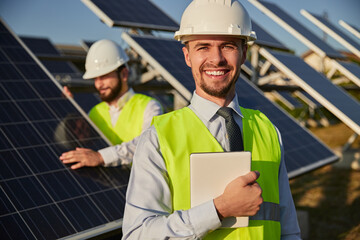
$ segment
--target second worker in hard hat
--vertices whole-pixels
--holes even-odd
[[[66,164],[73,164],[70,168],[75,169],[86,166],[113,166],[131,163],[139,135],[150,125],[153,117],[162,113],[162,107],[158,101],[148,96],[136,93],[128,86],[129,70],[127,63],[129,58],[121,47],[111,40],[104,39],[96,42],[89,49],[86,59],[84,79],[95,79],[94,83],[102,102],[93,107],[88,114],[90,118],[110,141],[115,146],[95,151],[84,148],[76,148],[75,150],[63,153],[60,157],[61,161]],[[65,88],[69,95],[71,93]]]
[[[175,34],[175,38],[185,44],[183,51],[186,64],[191,68],[196,87],[189,106],[154,118],[153,125],[141,135],[134,157],[127,193],[123,225],[123,239],[242,239],[250,240],[300,239],[300,232],[287,174],[280,134],[267,117],[259,111],[240,107],[237,94],[242,94],[241,89],[235,92],[235,85],[239,77],[242,65],[246,59],[247,41],[255,40],[255,34],[251,30],[251,22],[248,13],[237,0],[193,0],[183,14],[179,30]],[[229,182],[221,194],[196,206],[191,206],[190,154],[203,152],[244,151],[250,151],[252,156],[251,163],[252,171]],[[249,227],[233,228],[220,228],[223,218],[249,216]],[[222,172],[219,167],[219,176],[226,176],[227,172]],[[208,167],[205,163],[201,171],[206,172]],[[232,142],[234,132],[238,133]],[[219,158],[219,165],[223,164]]]

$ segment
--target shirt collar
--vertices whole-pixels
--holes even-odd
[[[194,90],[193,95],[191,101],[191,106],[195,109],[197,113],[203,117],[206,121],[210,121],[214,116],[218,110],[219,110],[220,106],[213,102],[204,98],[203,98],[196,94]],[[227,107],[229,107],[233,109],[242,119],[244,117],[242,116],[241,111],[239,106],[237,94],[235,92],[235,95],[233,99]]]
[[[118,101],[117,106],[120,108],[118,109],[122,109],[124,106],[130,99],[131,98],[135,95],[135,93],[131,87]]]

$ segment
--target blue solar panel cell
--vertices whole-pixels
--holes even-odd
[[[1,151],[0,160],[0,168],[2,169],[0,177],[0,180],[8,179],[30,175],[31,173],[30,169],[23,162],[23,160],[17,151],[9,150],[11,151]],[[4,201],[8,202],[9,201],[5,198],[1,197],[1,200]],[[0,208],[1,210],[2,212],[2,208]],[[13,212],[14,210],[10,211]]]
[[[29,148],[19,149],[20,159],[26,159],[26,165],[35,174],[49,172],[58,170],[63,168],[63,166],[59,160],[58,161],[58,157],[50,147],[40,146],[38,147],[33,147]],[[43,159],[47,159],[44,162]]]
[[[49,39],[43,38],[25,37],[21,37],[22,41],[27,45],[36,56],[42,56],[61,57],[60,53],[50,41]],[[80,72],[76,68],[71,62],[58,60],[53,61],[47,60],[42,60],[42,62],[49,71],[54,75],[65,75],[63,74],[73,75],[74,78],[80,78]]]
[[[68,78],[75,79],[82,79],[81,73],[77,69],[74,64],[68,61],[54,60],[42,60],[43,65],[51,72],[56,79]],[[32,51],[37,55],[44,56],[61,57],[61,55],[55,47],[48,39],[44,38],[24,37],[20,37]],[[76,102],[82,107],[85,112],[89,112],[91,108],[100,102],[100,99],[95,94],[87,92],[81,93],[74,92],[73,95]],[[57,87],[53,84],[45,86],[40,86],[40,83],[32,83],[37,86],[35,88],[47,97],[50,98],[52,93],[57,93]],[[90,44],[93,42],[84,42],[84,44]],[[21,54],[26,56],[26,51],[22,49],[25,54]],[[56,90],[52,89],[56,87]],[[47,82],[43,83],[46,84]],[[55,96],[58,97],[58,95]]]
[[[0,65],[0,71],[2,74],[0,76],[0,81],[5,80],[15,80],[22,79],[22,77],[18,71],[10,64],[4,63],[2,62]]]
[[[28,120],[34,121],[39,120],[45,120],[54,119],[55,117],[54,115],[49,108],[43,101],[37,100],[30,101],[26,100],[27,101],[19,101],[18,104],[21,110],[28,118]],[[15,111],[19,111],[16,108]]]
[[[60,55],[59,51],[57,50],[49,40],[45,38],[41,38],[29,37],[22,36],[21,39],[31,50],[35,55],[52,55],[56,56]]]
[[[92,195],[93,200],[101,210],[104,213],[105,217],[111,221],[113,221],[117,220],[117,216],[121,215],[122,216],[124,212],[123,213],[123,209],[118,207],[118,205],[125,205],[125,199],[124,197],[126,193],[124,192],[122,193],[118,191],[111,189],[106,191]]]
[[[97,104],[101,102],[100,97],[96,94],[83,93],[79,92],[80,93],[74,93],[74,99],[82,108],[87,114],[91,109],[93,107]],[[90,94],[93,97],[89,97]]]
[[[4,215],[4,217],[1,217],[2,224],[0,226],[0,232],[5,239],[18,239],[31,240],[35,240],[36,238],[25,224],[23,220],[20,215],[16,214],[11,214],[7,215]]]
[[[122,219],[129,169],[121,168],[104,169],[100,168],[85,168],[78,171],[71,170],[57,158],[65,151],[71,150],[77,147],[91,148],[95,150],[109,146],[88,121],[69,100],[63,97],[61,89],[55,84],[55,80],[46,74],[44,70],[23,47],[19,41],[1,22],[0,27],[0,69],[10,69],[10,71],[0,71],[0,193],[2,205],[0,212],[0,235],[2,239],[56,239],[86,231],[102,229],[105,224]],[[100,196],[107,197],[107,193],[111,193],[111,208],[101,204],[94,196]],[[21,62],[18,55],[26,55]],[[111,210],[111,218],[106,217]],[[115,205],[118,210],[114,211]]]
[[[2,104],[3,108],[0,108],[0,114],[1,118],[0,119],[0,123],[8,123],[17,122],[26,121],[25,117],[22,115],[18,108],[14,107],[14,104],[10,102],[5,102]]]
[[[6,55],[12,62],[27,62],[31,61],[31,58],[24,49],[14,48],[8,48],[3,50]],[[3,60],[4,61],[6,61],[5,56]]]
[[[5,133],[2,132],[0,128],[0,150],[7,150],[12,148],[12,146],[8,140],[5,134]]]
[[[139,28],[143,28],[151,30],[176,31],[179,27],[179,25],[161,10],[151,2],[147,0],[134,0],[130,1],[124,0],[90,0],[88,1],[82,1],[86,4],[89,4],[89,2],[95,5],[99,9],[96,11],[100,11],[106,15],[112,21],[114,25],[118,26]]]
[[[31,231],[35,239],[57,239],[63,236],[67,236],[75,233],[75,229],[73,226],[65,216],[58,206],[52,205],[46,205],[48,206],[43,206],[25,211],[21,213],[22,219],[26,222],[27,226]]]
[[[244,107],[260,110],[278,127],[283,139],[284,144],[286,165],[290,177],[294,177],[304,173],[325,164],[335,161],[339,158],[303,128],[293,119],[269,100],[254,86],[245,80],[239,79],[236,85],[236,91],[238,95],[240,105]],[[181,49],[183,45],[175,40],[169,39],[163,39],[151,37],[142,37],[130,35],[122,36],[136,50],[143,53],[149,62],[159,64],[164,68],[160,72],[163,74],[170,74],[190,92],[194,92],[195,86],[190,68],[185,64],[184,57]],[[313,154],[313,148],[317,148],[321,154]],[[143,51],[147,52],[146,57]],[[162,54],[158,54],[161,50]],[[170,80],[170,84],[174,83]]]

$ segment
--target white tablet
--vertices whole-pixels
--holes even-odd
[[[191,207],[193,207],[215,198],[223,193],[226,185],[239,176],[244,175],[251,171],[251,152],[219,152],[217,153],[194,153],[190,155],[190,171],[191,193]],[[248,217],[229,217],[222,220],[222,227],[230,227],[235,228],[248,226]]]

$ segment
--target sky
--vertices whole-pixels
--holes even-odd
[[[45,37],[49,39],[55,44],[71,44],[80,45],[81,40],[94,41],[105,38],[115,40],[125,47],[121,37],[122,28],[117,27],[111,28],[101,22],[97,16],[80,0],[0,0],[0,16],[11,29],[18,35],[23,36]],[[298,20],[302,22],[306,27],[322,38],[322,31],[299,13],[302,8],[314,14],[322,15],[326,11],[329,21],[341,28],[337,21],[341,19],[360,28],[360,0],[266,0],[276,4],[285,10]],[[240,0],[251,16],[257,23],[267,30],[280,41],[299,55],[306,51],[307,47],[296,39],[250,3],[246,0]],[[177,22],[180,23],[181,15],[191,0],[150,0]],[[344,48],[334,40],[328,37],[329,44],[340,50]]]

